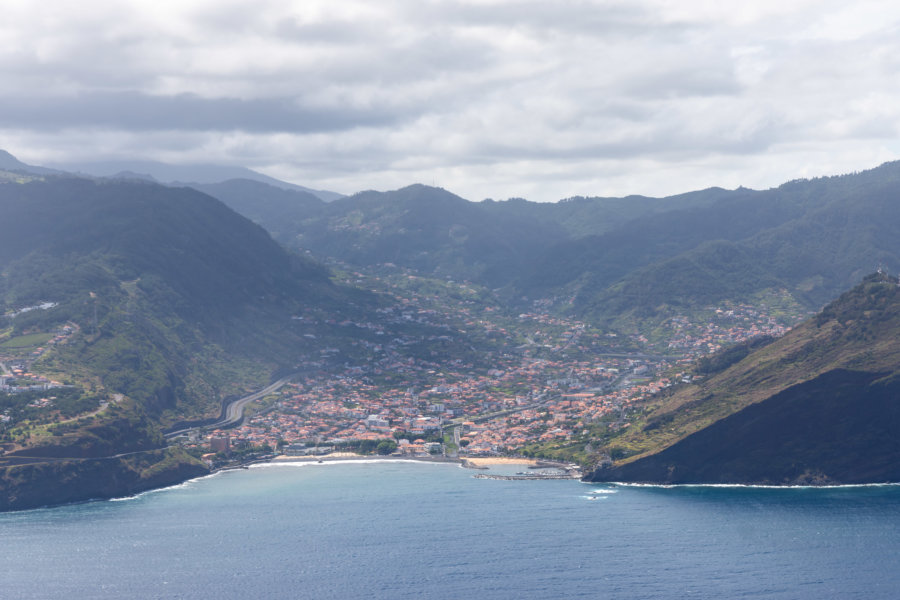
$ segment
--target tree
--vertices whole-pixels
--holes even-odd
[[[383,440],[377,445],[376,450],[377,454],[382,455],[388,455],[393,453],[398,447],[397,443],[391,440]]]

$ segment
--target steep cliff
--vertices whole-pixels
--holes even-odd
[[[880,274],[871,276],[784,337],[768,343],[709,379],[662,394],[641,407],[648,417],[631,431],[613,440],[607,450],[623,459],[606,463],[588,475],[588,480],[621,482],[785,484],[814,483],[848,484],[900,481],[900,345],[900,288],[895,279]]]

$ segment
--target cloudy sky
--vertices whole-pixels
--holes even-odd
[[[547,202],[575,195],[667,195],[711,186],[767,188],[791,179],[863,170],[900,157],[900,4],[891,1],[769,0],[628,0],[620,2],[581,0],[240,0],[3,0],[0,39],[0,146],[30,164],[119,159],[239,165],[306,186],[349,193],[365,189],[393,189],[416,182],[441,186],[470,199],[521,197]]]

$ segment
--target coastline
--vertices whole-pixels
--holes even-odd
[[[292,463],[309,463],[355,461],[408,461],[438,463],[455,463],[460,464],[464,462],[462,459],[439,456],[435,457],[416,456],[376,455],[364,455],[342,452],[318,456],[290,456],[280,455],[273,458],[259,461],[255,461],[255,464],[267,463],[271,464]]]
[[[278,456],[232,464],[209,470],[172,470],[137,485],[123,485],[114,490],[95,489],[84,494],[72,495],[61,500],[48,496],[13,506],[0,507],[0,513],[50,508],[96,501],[122,501],[136,498],[146,494],[179,487],[200,479],[215,476],[223,472],[246,469],[257,466],[299,463],[304,464],[351,462],[418,462],[436,464],[456,464],[463,468],[485,471],[492,465],[521,465],[530,468],[562,468],[562,464],[521,457],[466,457],[462,458],[439,456],[358,455],[353,453],[340,452],[319,456]],[[35,465],[24,465],[31,468]]]
[[[436,464],[456,464],[463,468],[487,472],[491,466],[506,465],[520,465],[532,469],[554,468],[566,471],[570,464],[522,457],[472,457],[458,458],[439,456],[362,455],[350,453],[333,453],[328,455],[307,457],[301,456],[278,456],[271,458],[252,460],[245,463],[226,466],[183,478],[178,477],[163,484],[140,488],[114,495],[97,495],[57,502],[48,502],[13,508],[0,509],[0,513],[46,509],[97,501],[122,501],[135,499],[144,495],[184,486],[194,481],[216,476],[227,471],[272,465],[331,463],[390,462],[416,462]],[[639,482],[591,481],[570,471],[571,476],[522,474],[514,476],[480,473],[473,476],[482,479],[527,480],[556,479],[578,479],[584,484],[603,484],[620,487],[667,489],[688,489],[692,488],[762,490],[845,490],[886,487],[900,487],[900,482],[881,482],[823,485],[782,485],[735,483],[687,483],[679,484]]]
[[[532,473],[519,472],[515,475],[490,473],[475,474],[475,478],[525,480],[550,479],[581,479],[580,469],[572,464],[522,457],[494,456],[465,457],[377,455],[362,455],[344,452],[318,456],[302,456],[298,457],[280,456],[256,463],[275,465],[282,464],[313,464],[331,462],[420,462],[436,464],[457,464],[463,468],[481,471],[490,471],[492,467],[510,467],[514,466],[536,471]],[[554,469],[557,473],[538,472],[543,469]],[[251,465],[243,465],[235,468],[246,468]]]
[[[289,456],[281,455],[261,462],[274,463],[274,464],[291,462],[308,463],[350,461],[410,461],[436,463],[451,463],[458,464],[465,468],[484,470],[496,465],[521,465],[530,468],[561,468],[564,464],[523,457],[505,457],[501,456],[489,457],[456,457],[434,456],[364,455],[345,452],[338,452],[319,456]]]

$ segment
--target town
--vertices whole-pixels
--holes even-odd
[[[531,311],[507,316],[495,306],[475,300],[475,292],[468,285],[422,279],[404,271],[391,277],[373,277],[366,283],[396,297],[397,305],[381,310],[386,323],[420,323],[441,332],[424,340],[395,337],[376,343],[360,340],[352,344],[365,346],[366,359],[359,363],[300,375],[276,392],[236,429],[210,431],[184,442],[195,451],[219,452],[219,459],[233,451],[259,449],[293,455],[320,455],[342,449],[414,456],[533,455],[554,447],[569,447],[568,457],[590,451],[590,440],[627,427],[635,404],[668,386],[691,381],[693,360],[729,345],[762,335],[782,336],[799,317],[783,296],[755,305],[730,303],[708,307],[699,317],[676,315],[669,319],[658,339],[600,331],[576,320],[568,320],[551,314],[546,303],[536,303]],[[488,364],[453,357],[446,361],[433,349],[424,356],[410,356],[408,346],[423,342],[451,344],[457,331],[483,341],[490,350],[481,354]],[[339,324],[382,333],[380,324],[347,322]],[[367,276],[357,272],[350,275],[358,280]]]
[[[49,333],[37,333],[15,337],[0,344],[0,392],[11,393],[49,389],[63,386],[60,382],[52,380],[42,375],[29,372],[29,366],[57,345],[66,343],[77,330],[77,325],[69,323]],[[54,306],[50,302],[29,310],[42,309]],[[20,312],[28,312],[28,308]]]

